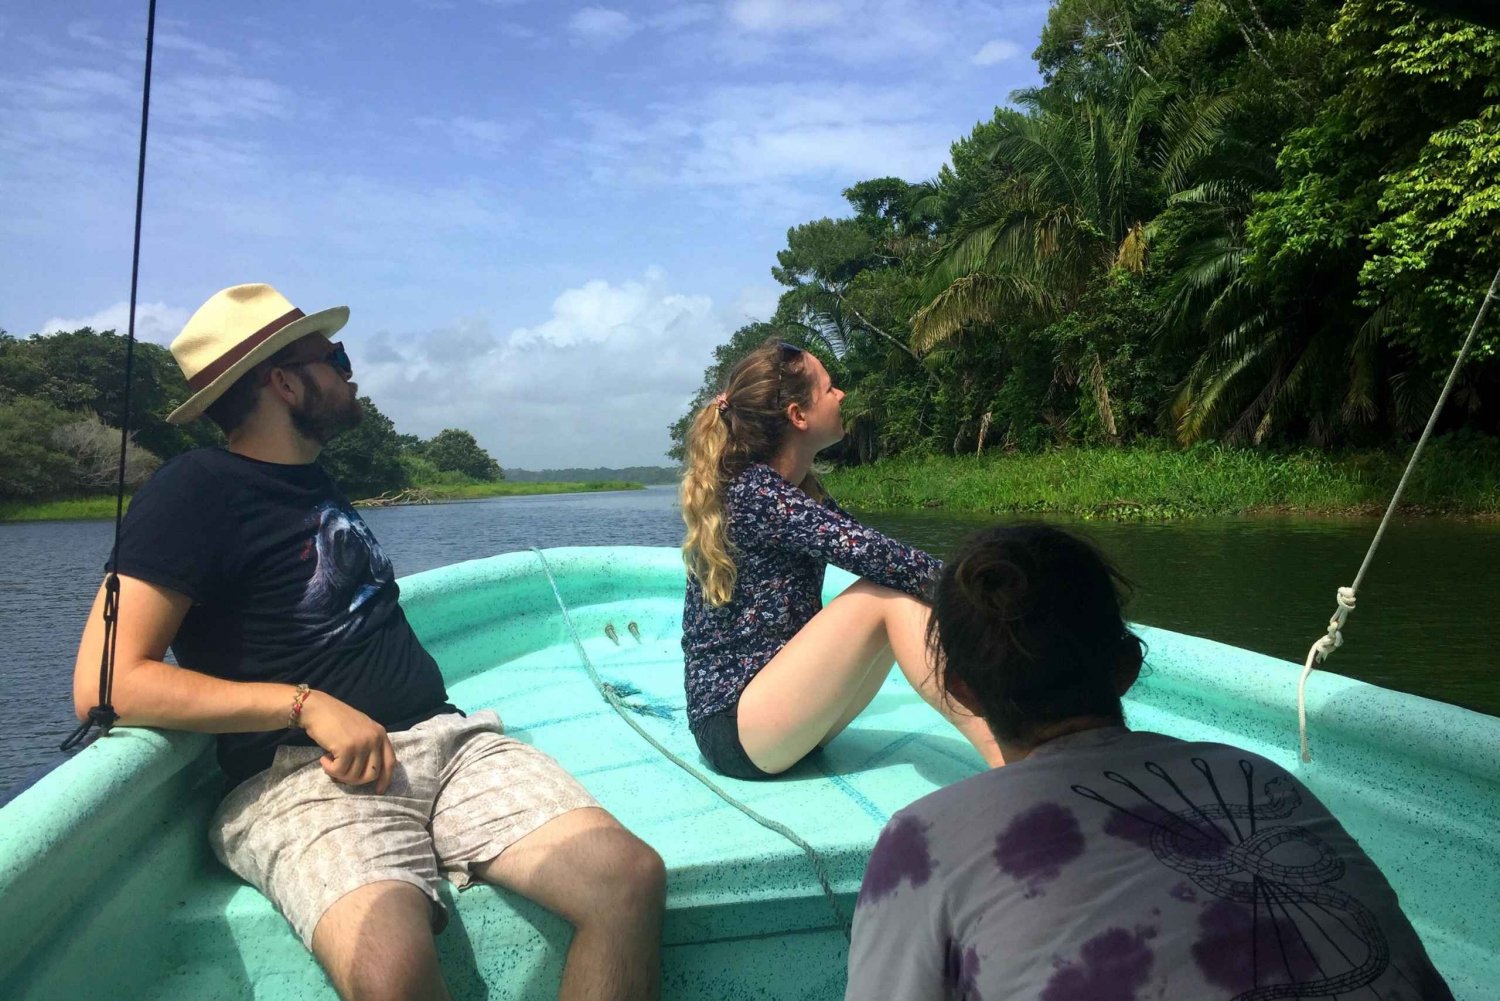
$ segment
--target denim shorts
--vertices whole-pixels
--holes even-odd
[[[714,771],[731,778],[746,780],[760,780],[778,778],[782,773],[766,772],[755,764],[743,747],[739,736],[736,705],[703,718],[690,727],[703,757]],[[804,761],[820,749],[816,748],[798,762]]]

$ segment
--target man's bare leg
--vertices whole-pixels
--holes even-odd
[[[313,951],[343,1001],[449,1001],[450,997],[440,972],[432,929],[432,904],[429,897],[414,885],[395,879],[365,885],[339,899],[320,919],[313,934]]]
[[[525,836],[494,859],[474,868],[476,877],[519,893],[571,922],[575,929],[558,997],[562,1001],[644,1001],[660,997],[661,922],[665,896],[665,871],[660,857],[601,808],[587,808],[568,811]]]

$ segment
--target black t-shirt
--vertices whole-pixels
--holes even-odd
[[[135,495],[122,525],[118,572],[177,591],[194,601],[170,646],[179,666],[228,680],[305,683],[360,710],[393,732],[403,730],[440,713],[452,711],[438,666],[417,639],[402,611],[392,565],[367,527],[320,464],[288,465],[257,461],[215,447],[188,452],[166,463]],[[218,759],[232,785],[268,767],[279,744],[313,744],[300,728],[218,735]]]

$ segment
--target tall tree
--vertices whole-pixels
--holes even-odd
[[[449,428],[441,431],[424,445],[422,452],[423,457],[440,471],[458,473],[482,481],[498,481],[504,478],[503,470],[498,462],[481,446],[470,432],[461,429]]]

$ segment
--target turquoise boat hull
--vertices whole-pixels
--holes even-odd
[[[978,772],[980,759],[895,676],[851,728],[826,750],[775,782],[745,783],[708,775],[685,727],[679,642],[683,570],[673,548],[600,547],[512,553],[404,578],[402,600],[413,626],[442,666],[454,702],[467,710],[497,708],[511,732],[554,754],[621,820],[660,852],[670,872],[664,952],[665,995],[673,999],[841,999],[848,917],[874,837],[890,814],[927,792]],[[221,787],[209,737],[120,727],[14,798],[0,813],[0,998],[305,999],[335,997],[317,967],[267,900],[220,868],[207,849],[203,830]],[[1149,670],[1128,698],[1129,721],[1138,728],[1247,747],[1293,770],[1334,810],[1390,878],[1439,968],[1462,1000],[1494,999],[1500,978],[1500,719],[1324,673],[1309,684],[1313,763],[1296,761],[1295,665],[1189,636],[1143,627]],[[448,898],[454,917],[438,944],[455,997],[553,998],[570,933],[567,925],[523,899],[486,887]],[[621,698],[631,719],[693,769],[686,771],[652,746],[598,693],[584,659]],[[792,830],[814,853],[752,819],[730,799]],[[841,591],[852,578],[831,569],[825,597]]]

